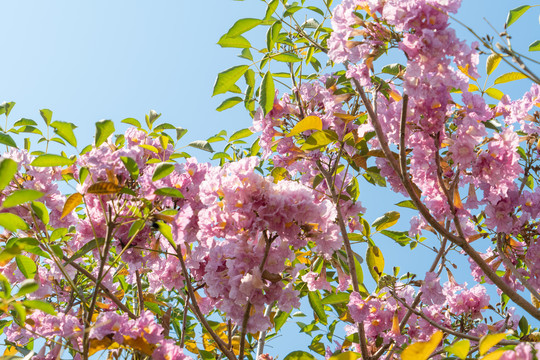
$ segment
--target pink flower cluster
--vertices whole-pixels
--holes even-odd
[[[484,287],[478,284],[469,289],[466,284],[460,285],[451,280],[441,286],[437,274],[428,272],[420,290],[422,303],[417,309],[422,312],[423,316],[413,314],[408,318],[405,329],[400,330],[398,325],[404,318],[408,309],[395,298],[388,289],[382,289],[380,295],[363,298],[355,291],[351,294],[348,306],[351,317],[354,321],[363,323],[368,340],[373,341],[382,336],[385,342],[392,340],[401,345],[408,339],[426,340],[438,329],[428,322],[426,318],[444,327],[450,328],[453,322],[461,318],[466,321],[478,321],[483,319],[481,312],[486,311],[490,299]],[[415,290],[410,286],[397,283],[395,293],[400,300],[411,305],[415,296]],[[478,328],[468,329],[474,333],[485,332],[486,328],[479,326]],[[356,326],[347,326],[347,332],[352,333],[357,331]],[[516,320],[511,326],[517,326]]]
[[[170,339],[165,339],[163,333],[163,327],[157,323],[154,315],[149,311],[145,311],[141,316],[134,320],[128,318],[127,314],[120,315],[115,312],[104,312],[99,315],[95,323],[90,330],[89,335],[91,343],[101,341],[105,338],[122,346],[141,346],[146,343],[146,351],[152,350],[152,359],[174,360],[192,359],[183,354],[183,350]],[[61,355],[62,343],[53,340],[60,339],[68,341],[72,349],[79,352],[74,352],[74,359],[81,359],[80,353],[82,350],[83,325],[81,319],[74,314],[59,313],[53,316],[35,310],[28,318],[26,328],[12,327],[7,328],[5,333],[8,340],[18,344],[24,344],[35,335],[35,329],[39,329],[39,335],[47,339],[47,344],[51,350],[45,354],[47,347],[43,347],[34,358],[37,360],[47,360],[56,359]]]

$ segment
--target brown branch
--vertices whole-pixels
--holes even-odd
[[[326,171],[322,166],[320,162],[317,162],[317,166],[320,172],[323,176],[331,193],[332,199],[336,208],[338,222],[344,243],[347,256],[348,266],[352,284],[354,291],[360,293],[359,284],[356,272],[356,268],[354,260],[354,253],[351,246],[346,227],[339,203],[339,198],[335,191],[332,179],[332,174]],[[370,358],[366,340],[365,330],[363,322],[357,323],[362,359],[368,360]],[[340,159],[336,159],[337,162]]]
[[[142,284],[140,275],[139,270],[135,271],[137,287],[138,300],[138,302],[139,307],[138,312],[139,317],[144,310],[144,297],[142,289]]]
[[[171,243],[175,251],[180,262],[189,297],[192,301],[188,303],[190,308],[205,329],[210,335],[221,351],[226,355],[229,360],[236,360],[236,357],[232,351],[228,349],[227,345],[223,341],[214,331],[209,324],[206,319],[199,307],[196,298],[194,291],[187,268],[183,259],[183,256],[180,250],[180,247],[175,246]]]
[[[239,348],[239,360],[242,360],[244,356],[245,342],[245,337],[247,333],[247,325],[249,318],[252,305],[250,301],[248,301],[246,309],[243,317],[241,333]],[[273,241],[277,237],[268,237],[267,231],[265,230],[262,235],[264,239],[265,243],[265,249],[264,253],[263,258],[259,267],[260,273],[262,274],[268,257],[270,248]]]

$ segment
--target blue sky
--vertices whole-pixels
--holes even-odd
[[[40,122],[39,109],[48,108],[54,111],[53,119],[72,122],[79,127],[76,131],[81,148],[93,141],[94,122],[103,119],[111,119],[117,122],[130,116],[141,120],[151,108],[162,114],[162,120],[189,129],[187,140],[205,139],[223,129],[231,131],[251,126],[251,120],[240,106],[220,113],[214,110],[227,96],[211,97],[214,80],[218,72],[241,63],[236,49],[222,49],[215,43],[237,19],[247,17],[263,17],[266,6],[260,1],[252,0],[243,1],[221,0],[194,1],[180,0],[157,1],[127,0],[61,1],[18,0],[3,3],[0,30],[3,36],[1,57],[0,101],[13,101],[17,103],[10,117],[13,121],[24,116]],[[482,18],[487,18],[493,26],[501,30],[509,9],[526,3],[520,1],[488,0],[464,0],[458,18],[482,34],[496,35]],[[364,184],[362,202],[369,208],[367,217],[370,222],[402,199],[388,192]],[[524,15],[523,20],[510,27],[517,48],[525,49],[539,32],[538,9]],[[414,256],[417,270],[429,265],[418,260],[419,253],[400,248],[398,253],[384,252],[389,266],[399,265],[407,272],[406,261]],[[396,226],[402,231],[409,225],[406,217]],[[458,34],[471,39],[470,33],[457,26]],[[205,160],[206,154],[193,149],[192,154]],[[262,32],[259,45],[265,40]]]

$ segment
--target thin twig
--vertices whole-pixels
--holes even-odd
[[[337,213],[337,218],[346,251],[349,270],[352,284],[354,291],[360,293],[359,284],[356,272],[356,268],[354,260],[354,253],[351,246],[346,227],[339,203],[339,198],[335,191],[332,179],[332,175],[324,169],[318,160],[317,165],[320,172],[323,176],[330,191]],[[370,359],[366,341],[365,330],[363,322],[357,323],[362,359],[366,360]],[[335,160],[339,162],[339,158]]]
[[[506,268],[509,269],[516,278],[518,278],[524,287],[528,289],[535,298],[540,302],[540,295],[534,287],[530,285],[528,281],[522,276],[514,266],[511,261],[506,255],[502,247],[502,241],[505,234],[499,233],[497,236],[497,249],[502,260]]]
[[[227,345],[223,341],[214,331],[206,319],[204,315],[200,309],[198,305],[193,287],[191,283],[190,277],[181,252],[180,247],[174,246],[171,242],[171,244],[176,252],[181,265],[182,271],[187,289],[189,298],[191,299],[191,302],[187,302],[188,305],[202,325],[205,329],[210,335],[221,351],[226,355],[229,360],[236,360],[236,357],[233,352],[228,349]]]

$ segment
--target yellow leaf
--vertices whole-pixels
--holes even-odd
[[[111,337],[106,336],[100,340],[95,339],[91,339],[90,341],[89,348],[89,354],[90,356],[98,352],[99,351],[109,349],[116,349],[120,347],[118,343],[114,341],[113,341]]]
[[[96,194],[114,194],[119,192],[119,191],[123,188],[111,182],[97,182],[89,187],[87,190],[87,193]]]
[[[429,341],[425,342],[417,342],[410,345],[402,351],[401,358],[403,360],[427,360],[433,352],[437,348],[443,337],[443,333],[440,331],[438,331],[432,335]]]
[[[399,102],[402,98],[403,97],[399,94],[400,93],[394,90],[392,90],[389,95],[397,102]]]
[[[538,299],[532,294],[530,294],[531,302],[536,308],[540,308],[540,303],[539,299]]]
[[[445,347],[445,350],[450,353],[460,358],[460,359],[464,359],[467,357],[470,347],[470,341],[465,339],[463,339],[449,346]]]
[[[455,208],[459,209],[463,209],[464,207],[462,203],[458,189],[456,188],[454,191],[453,195],[454,199],[454,204]]]
[[[16,355],[18,352],[17,348],[14,346],[7,346],[5,350],[3,355],[7,357],[8,356],[12,355]]]
[[[64,207],[62,211],[61,218],[63,218],[69,214],[74,209],[80,204],[82,203],[83,196],[79,193],[75,193],[70,196],[69,196],[64,205]]]
[[[505,95],[501,91],[495,88],[490,88],[486,90],[485,93],[491,97],[497,100],[501,100],[501,98]]]
[[[476,79],[469,75],[469,71],[470,65],[468,64],[464,67],[458,66],[458,67],[460,71],[471,79],[473,80],[477,80]]]
[[[480,356],[484,354],[490,349],[497,344],[503,339],[506,337],[506,333],[501,333],[499,334],[491,334],[483,336],[480,340],[479,345],[479,350]]]
[[[492,352],[483,357],[481,360],[497,360],[503,355],[506,350],[504,350],[500,349]]]
[[[477,85],[473,84],[469,84],[468,91],[470,92],[479,91],[479,87]]]
[[[331,356],[328,360],[355,360],[360,358],[361,356],[361,354],[355,352],[349,351],[348,352],[344,352],[337,355],[335,355]]]
[[[157,345],[148,343],[148,341],[143,337],[139,337],[135,339],[132,338],[128,336],[124,336],[124,344],[147,355],[151,356],[154,351]]]
[[[287,135],[287,137],[290,137],[298,134],[308,130],[322,130],[322,120],[317,116],[307,116],[296,124]]]
[[[196,342],[192,340],[187,340],[184,345],[187,350],[192,353],[197,354],[198,352],[198,350]]]
[[[359,115],[354,115],[343,113],[334,113],[333,115],[336,117],[341,118],[339,119],[346,121],[344,122],[349,122],[358,118],[362,116],[365,113],[357,114]]]
[[[370,246],[367,251],[366,256],[366,260],[370,273],[375,281],[378,282],[380,276],[383,272],[384,268],[384,259],[382,253],[378,247],[374,246]]]
[[[486,64],[486,69],[487,75],[490,75],[498,66],[501,60],[501,59],[500,55],[494,53],[488,56]]]

